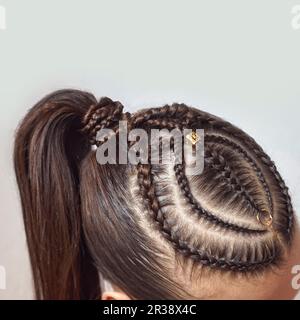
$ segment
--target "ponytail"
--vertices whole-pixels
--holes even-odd
[[[75,90],[62,90],[47,96],[33,107],[22,121],[16,135],[14,154],[14,160],[17,182],[19,187],[24,220],[36,294],[36,299],[93,299],[100,296],[99,280],[97,271],[87,250],[83,236],[80,197],[79,191],[80,187],[79,177],[80,163],[90,150],[89,140],[81,133],[82,120],[88,108],[98,102],[91,94]]]

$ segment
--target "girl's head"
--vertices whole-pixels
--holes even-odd
[[[176,104],[142,110],[133,114],[124,113],[122,104],[103,97],[99,102],[89,93],[73,90],[64,90],[50,94],[34,106],[22,121],[17,133],[15,145],[15,168],[20,191],[25,225],[37,297],[45,299],[92,299],[100,296],[101,278],[111,282],[115,288],[133,299],[163,299],[251,297],[250,290],[261,287],[261,297],[271,296],[288,281],[282,271],[289,265],[293,250],[295,224],[293,210],[288,190],[274,163],[256,142],[244,132],[231,124],[215,116],[182,104]],[[202,173],[190,176],[185,173],[191,165],[186,154],[183,163],[172,162],[161,164],[101,164],[97,162],[95,145],[100,145],[96,138],[97,132],[103,128],[113,129],[118,139],[118,125],[120,120],[126,121],[128,131],[140,127],[148,132],[152,129],[204,129],[204,169]],[[173,161],[176,156],[175,152],[170,154]]]

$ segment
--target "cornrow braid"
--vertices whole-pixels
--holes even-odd
[[[164,120],[170,120],[177,123],[182,125],[180,126],[185,126],[186,122],[185,116],[189,109],[186,105],[176,103],[172,105],[166,105],[162,107],[154,108],[146,110],[141,112],[137,112],[132,118],[131,121],[135,127],[146,125],[152,120],[158,119],[160,123]]]
[[[261,286],[269,283],[266,273],[292,255],[293,225],[293,210],[288,190],[273,161],[253,139],[232,124],[205,112],[177,103],[156,108],[145,109],[132,114],[123,112],[123,105],[106,97],[97,100],[91,93],[67,89],[49,94],[31,108],[18,129],[16,137],[14,161],[20,194],[37,299],[94,299],[101,296],[100,277],[109,281],[133,299],[176,299],[218,297],[228,290],[226,280],[232,280],[232,284],[242,284],[242,288],[224,296],[235,297],[257,283],[243,283],[249,273],[263,275]],[[120,155],[130,147],[127,157],[131,160],[132,145],[137,141],[131,141],[133,135],[121,136],[123,125],[118,125],[120,120],[127,120],[126,134],[133,129],[142,129],[149,133],[154,129],[188,129],[192,131],[180,140],[163,130],[159,134],[157,146],[147,145],[149,163],[143,163],[145,150],[137,151],[141,156],[140,163],[123,163]],[[118,164],[102,163],[111,150],[108,146],[115,148],[112,153],[120,160]],[[164,136],[170,138],[170,149],[167,154],[160,154],[164,149]],[[103,143],[98,134],[100,129],[110,129],[100,132],[108,135]],[[204,155],[204,169],[197,163],[199,155]],[[155,163],[153,152],[159,152],[159,163]],[[235,274],[231,277],[234,272],[244,273],[245,279]],[[111,134],[114,144],[106,144]],[[178,143],[184,144],[184,150],[176,148]],[[199,137],[196,129],[203,129]],[[186,149],[186,143],[190,143],[192,147]],[[99,160],[98,154],[106,156]],[[191,168],[194,175],[188,174]]]
[[[194,247],[190,245],[187,241],[182,240],[177,236],[175,231],[175,233],[170,233],[170,237],[172,240],[173,245],[175,245],[176,250],[182,254],[183,256],[187,256],[195,261],[200,263],[205,266],[209,266],[210,268],[214,268],[233,271],[244,272],[250,272],[257,271],[266,267],[274,263],[278,259],[280,255],[280,251],[278,247],[274,247],[272,252],[270,256],[267,256],[262,259],[258,259],[254,261],[240,261],[236,259],[228,259],[224,257],[220,257],[220,258],[213,256],[202,250]]]
[[[271,193],[266,181],[266,180],[261,170],[244,149],[240,146],[234,142],[223,136],[218,136],[210,134],[205,135],[205,141],[208,142],[218,143],[224,146],[228,146],[229,147],[242,156],[250,165],[253,169],[258,178],[262,184],[265,192],[267,196],[268,202],[270,209],[271,213],[273,210],[273,206]]]
[[[195,125],[204,129],[210,129],[222,132],[232,137],[246,145],[256,156],[270,171],[276,180],[281,191],[281,193],[285,200],[285,204],[287,212],[287,222],[286,231],[288,235],[291,233],[293,226],[293,216],[294,214],[289,193],[287,188],[274,163],[270,158],[256,142],[253,138],[248,135],[228,122],[211,115],[207,113],[196,109],[190,108],[183,104],[178,104],[176,103],[172,105],[166,105],[160,108],[149,109],[144,112],[137,113],[133,120],[136,126],[145,124],[150,120],[160,118],[178,120],[183,126],[188,125],[192,127]],[[271,194],[267,189],[267,184],[263,182],[264,187],[269,200],[270,208],[272,208]]]
[[[185,241],[181,239],[168,223],[166,217],[161,209],[155,193],[155,189],[153,183],[153,178],[151,172],[151,165],[144,165],[140,164],[138,167],[138,181],[143,198],[145,207],[147,207],[153,219],[161,233],[177,252],[194,260],[205,266],[209,266],[211,268],[217,268],[231,271],[248,272],[259,270],[273,263],[279,255],[278,247],[275,247],[271,255],[263,258],[265,259],[249,262],[243,262],[232,259],[227,259],[224,257],[218,257],[210,255],[202,250],[192,246]],[[244,229],[233,225],[234,229],[232,229],[234,231],[246,232]],[[226,228],[231,229],[230,224],[223,223]],[[259,232],[264,230],[254,230]],[[238,228],[238,230],[234,230],[236,227]],[[247,232],[251,232],[248,228]]]
[[[169,241],[170,239],[169,233],[164,229],[165,217],[160,209],[160,205],[157,199],[153,182],[153,176],[151,172],[151,165],[139,164],[137,167],[137,172],[138,182],[144,205],[149,211],[149,213],[158,228],[164,235]]]
[[[285,231],[287,240],[290,241],[291,235],[293,229],[294,213],[288,189],[284,181],[278,171],[275,164],[259,145],[258,145],[254,139],[241,130],[235,127],[228,122],[199,110],[191,108],[187,108],[185,113],[184,124],[190,125],[192,128],[194,125],[205,129],[216,130],[236,139],[246,146],[261,162],[271,173],[277,182],[281,194],[285,201],[286,213],[287,211]],[[180,104],[180,105],[174,104],[175,111],[179,106],[180,110],[184,110],[184,105]],[[267,192],[269,199],[271,195]],[[272,204],[272,201],[268,202]]]
[[[287,214],[286,232],[288,241],[289,241],[291,233],[293,229],[293,220],[294,214],[288,189],[284,181],[278,171],[274,162],[270,158],[256,142],[253,138],[244,133],[243,131],[236,128],[229,123],[225,121],[218,118],[212,116],[204,112],[199,112],[197,119],[203,127],[210,127],[225,133],[241,142],[247,146],[254,154],[269,170],[273,176],[276,180],[282,195],[284,197]],[[189,113],[188,118],[192,117]]]
[[[91,144],[97,144],[96,138],[97,132],[103,128],[108,128],[113,127],[113,125],[118,123],[118,121],[122,119],[123,113],[123,105],[117,101],[112,101],[110,98],[104,97],[100,99],[99,104],[93,104],[87,112],[83,120],[83,125],[82,132],[86,133],[89,136]]]
[[[253,198],[241,182],[239,177],[234,172],[223,156],[220,153],[206,149],[205,154],[205,164],[209,166],[212,170],[216,171],[215,179],[220,178],[226,183],[226,187],[234,191],[237,195],[242,197],[246,202],[248,206],[259,212],[260,210],[256,204]]]
[[[249,175],[250,168],[258,179],[261,185],[253,185],[252,187],[261,188],[268,204],[268,210],[273,213],[273,199],[269,185],[261,167],[271,161],[268,157],[252,138],[227,122],[201,111],[187,107],[183,104],[164,105],[160,108],[150,109],[134,114],[131,118],[130,128],[165,128],[171,130],[175,128],[185,129],[183,128],[195,129],[199,127],[205,129],[205,164],[208,172],[215,182],[222,181],[218,188],[229,188],[232,195],[239,196],[247,202],[247,208],[251,208],[259,213],[263,210],[260,206],[260,201],[256,201],[256,196],[251,193],[251,180],[243,182],[239,175]],[[250,250],[246,260],[229,254],[225,247],[214,254],[198,247],[181,237],[181,232],[177,225],[173,227],[169,222],[168,215],[162,210],[160,198],[157,193],[155,186],[158,182],[154,178],[154,173],[151,164],[138,164],[137,169],[137,177],[140,195],[143,201],[143,205],[148,211],[150,216],[160,232],[168,242],[178,252],[205,266],[241,272],[258,270],[275,263],[279,260],[281,250],[276,240],[273,239],[273,245],[267,249],[268,245],[263,241],[272,238],[272,229],[264,228],[256,219],[251,221],[251,227],[246,227],[239,223],[233,223],[221,218],[209,210],[204,208],[191,191],[190,182],[185,173],[185,165],[184,160],[182,164],[175,164],[173,168],[178,188],[189,207],[192,214],[196,213],[198,218],[214,227],[221,228],[222,230],[235,233],[240,237],[255,237],[260,244],[251,250],[261,250],[259,255]],[[239,173],[235,167],[231,167],[220,151],[224,147],[234,153],[235,158],[249,165]],[[286,194],[287,190],[284,186],[280,176],[272,165],[263,169],[270,170],[278,183],[286,201],[291,199]],[[291,218],[292,207],[290,207],[288,213]],[[256,163],[257,158],[261,164]],[[258,227],[252,227],[255,223]],[[151,161],[149,152],[149,161]]]
[[[193,210],[195,210],[199,215],[201,217],[205,218],[206,220],[219,227],[239,233],[250,234],[248,235],[255,234],[261,234],[267,232],[267,230],[258,229],[254,229],[243,227],[224,221],[203,208],[193,195],[190,189],[188,180],[184,172],[184,167],[181,163],[174,166],[175,175],[177,179],[177,183],[185,198],[191,206]]]

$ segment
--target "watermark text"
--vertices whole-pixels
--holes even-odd
[[[2,5],[0,5],[0,30],[6,30],[6,8]]]
[[[291,25],[294,30],[300,30],[300,4],[299,4],[292,7],[291,12],[292,16]]]

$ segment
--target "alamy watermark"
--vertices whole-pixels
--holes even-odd
[[[165,129],[153,129],[147,130],[136,128],[128,131],[126,121],[119,121],[119,126],[117,130],[118,134],[113,130],[106,128],[99,130],[96,138],[98,146],[96,154],[96,157],[99,164],[125,164],[129,163],[134,165],[141,164],[149,164],[153,165],[160,164],[171,164],[173,165],[185,163],[187,175],[194,175],[201,174],[204,168],[204,129],[182,129],[175,128],[171,130]]]
[[[292,7],[291,12],[292,16],[291,25],[294,30],[300,30],[300,4],[299,4]]]
[[[4,266],[0,265],[0,290],[5,290],[6,288],[6,270]]]
[[[0,5],[0,30],[6,30],[6,8],[2,5]]]
[[[293,289],[296,290],[300,290],[300,265],[297,265],[293,266],[293,267],[291,271],[292,274],[295,275],[292,279],[292,280],[291,284]]]

